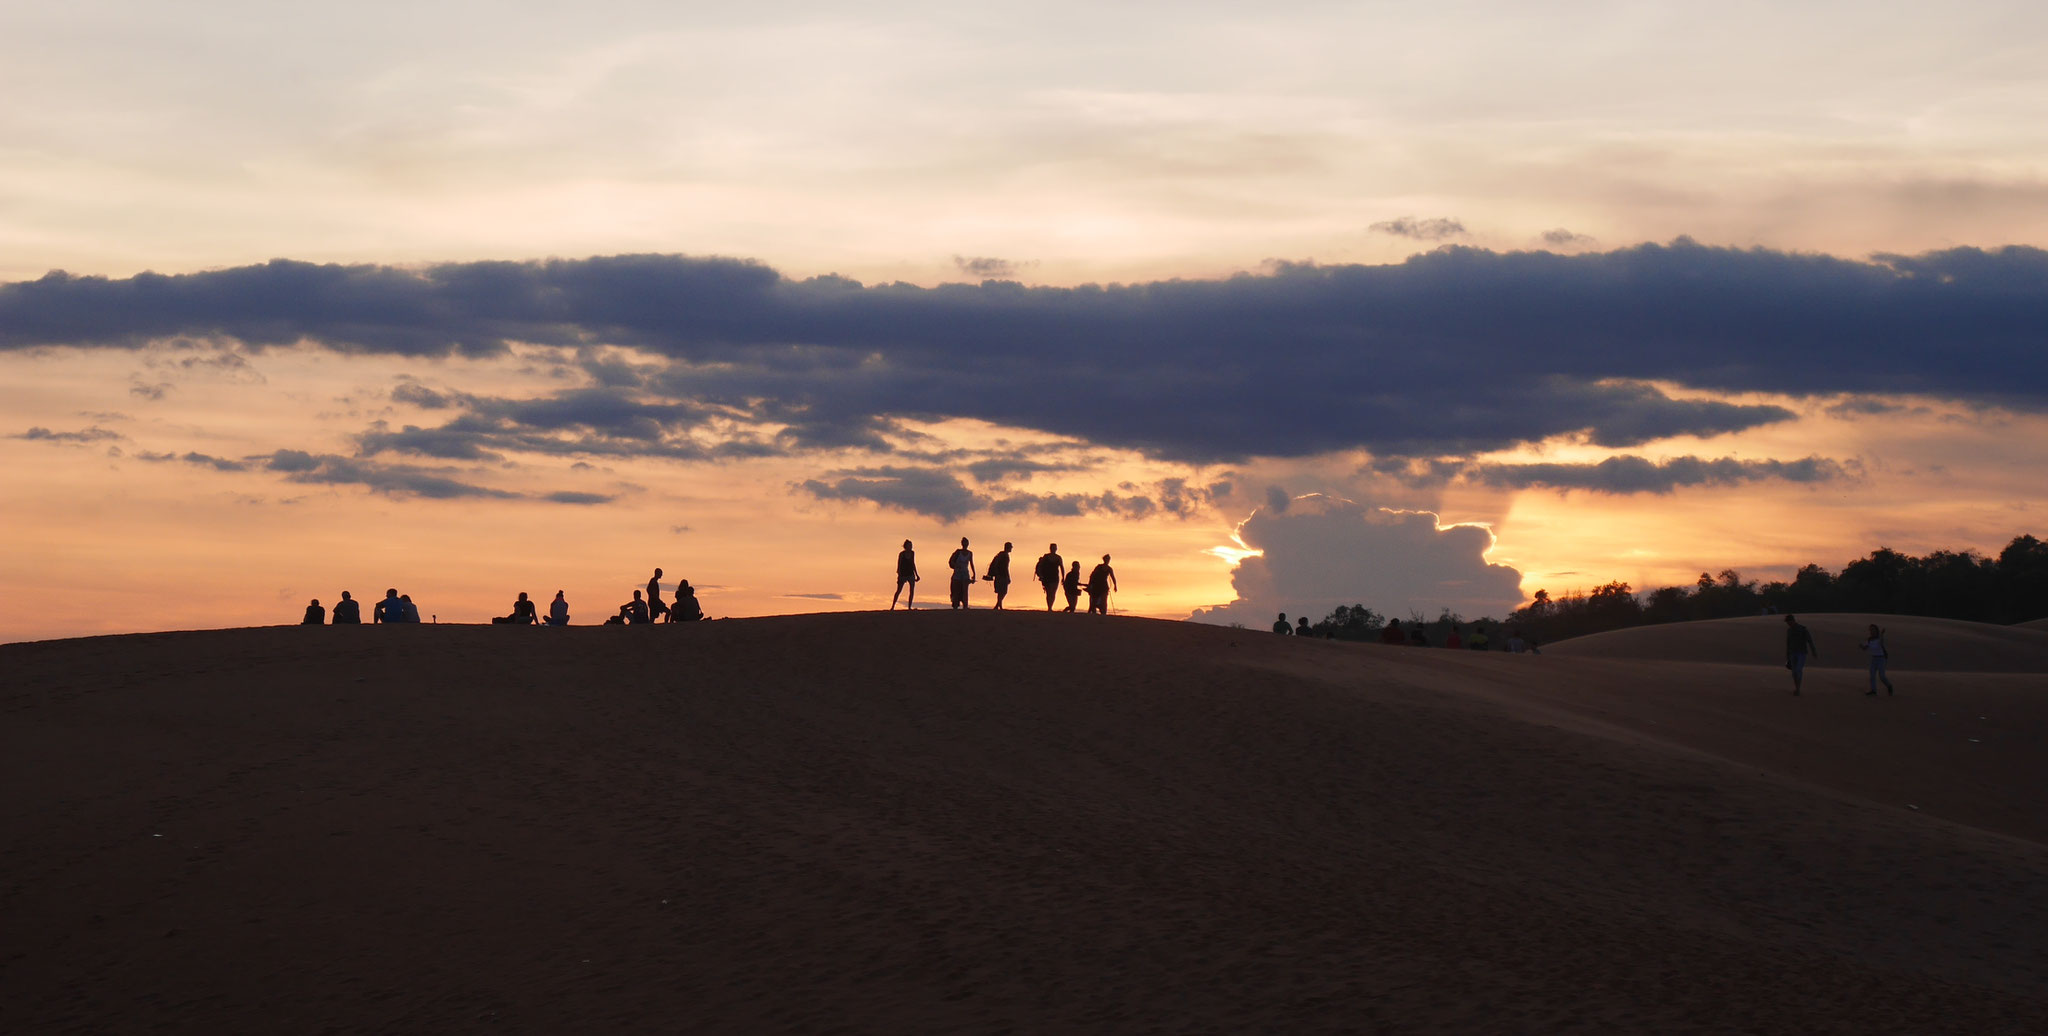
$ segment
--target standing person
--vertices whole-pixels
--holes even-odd
[[[332,624],[360,624],[360,618],[359,603],[353,599],[349,591],[341,591],[341,598],[334,607],[332,611]]]
[[[566,602],[564,591],[558,590],[550,607],[546,622],[549,626],[567,626],[569,622],[569,608]]]
[[[1408,641],[1407,636],[1400,625],[1399,620],[1389,619],[1387,623],[1382,630],[1380,639],[1383,644],[1394,645],[1406,645]]]
[[[1117,588],[1114,572],[1110,565],[1110,555],[1104,554],[1101,562],[1090,571],[1086,587],[1089,597],[1088,612],[1107,616],[1110,594]]]
[[[949,559],[949,567],[951,571],[951,606],[955,609],[968,609],[968,587],[976,578],[974,560],[967,537],[962,537],[960,542],[961,546],[952,553]]]
[[[306,610],[302,619],[301,625],[320,625],[325,624],[326,612],[317,599],[312,599]]]
[[[1278,613],[1277,618],[1272,628],[1274,633],[1278,635],[1292,635],[1292,628],[1285,613]]]
[[[653,571],[653,575],[648,582],[646,592],[649,617],[647,621],[654,622],[660,621],[662,617],[669,609],[661,600],[660,591],[660,579],[663,574],[663,570],[657,567]]]
[[[1065,613],[1071,613],[1075,611],[1080,591],[1081,582],[1080,561],[1074,561],[1064,576],[1062,585],[1066,601]]]
[[[1034,567],[1034,573],[1041,583],[1045,593],[1048,613],[1053,610],[1056,594],[1060,586],[1064,564],[1063,560],[1057,551],[1057,543],[1051,543],[1047,553],[1041,556]]]
[[[1489,647],[1489,638],[1484,625],[1476,626],[1471,637],[1467,643],[1469,649],[1481,651],[1486,651]]]
[[[991,582],[996,596],[995,610],[1001,610],[1004,606],[1004,602],[1011,580],[1009,568],[1013,543],[1005,542],[1001,551],[992,558],[984,574],[987,581]]]
[[[390,588],[383,599],[374,604],[372,619],[373,624],[393,623],[402,621],[402,612],[398,607],[399,602],[398,593],[395,588]]]
[[[1872,623],[1868,627],[1869,637],[1861,644],[1869,659],[1869,689],[1865,696],[1876,696],[1878,682],[1883,681],[1887,696],[1893,695],[1894,689],[1886,672],[1888,653],[1885,643],[1885,630]]]
[[[891,601],[890,610],[894,610],[898,598],[903,595],[907,586],[909,590],[909,598],[906,604],[906,610],[914,610],[915,584],[921,579],[917,571],[914,552],[911,540],[906,539],[897,559],[896,572],[896,589]]]
[[[1786,640],[1786,668],[1791,671],[1794,687],[1793,695],[1801,694],[1804,667],[1810,654],[1817,661],[1817,647],[1808,628],[1796,621],[1796,616],[1789,613],[1783,617],[1787,627]]]

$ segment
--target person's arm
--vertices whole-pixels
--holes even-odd
[[[1112,591],[1116,591],[1118,587],[1115,575],[1113,569],[1108,572]]]

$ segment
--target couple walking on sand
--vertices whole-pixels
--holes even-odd
[[[1007,542],[990,562],[985,573],[978,578],[969,539],[962,536],[960,547],[949,556],[951,608],[968,609],[968,588],[980,577],[991,583],[996,593],[995,610],[1002,610],[1012,581],[1010,565],[1014,543]],[[1064,572],[1055,542],[1034,566],[1034,573],[1045,590],[1048,611],[1052,611],[1056,594],[1064,587],[1068,603],[1064,611],[1073,612],[1082,587],[1079,561],[1073,562],[1071,569]],[[906,539],[897,559],[896,588],[889,608],[893,610],[908,588],[907,608],[914,608],[915,584],[920,581],[912,541]],[[1107,615],[1109,596],[1117,587],[1109,555],[1090,573],[1086,587],[1090,597],[1088,612]]]
[[[1783,617],[1786,625],[1786,667],[1792,674],[1795,696],[1801,694],[1804,668],[1809,656],[1817,660],[1817,645],[1808,627],[1796,621],[1796,615],[1788,614]],[[1868,624],[1866,637],[1859,646],[1867,656],[1869,685],[1865,696],[1877,696],[1877,685],[1882,681],[1887,697],[1895,692],[1887,672],[1888,652],[1884,630],[1875,624]]]

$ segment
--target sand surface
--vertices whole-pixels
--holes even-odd
[[[2048,631],[2048,617],[2042,618],[2016,624],[2016,628],[2033,630]]]
[[[1889,699],[1864,699],[1855,673],[1817,672],[1797,699],[1776,666],[1354,646],[1144,619],[942,612],[805,616],[655,628],[287,627],[1,646],[0,1032],[1508,1031],[2039,1032],[2048,1011],[2048,675],[1917,672]]]
[[[1818,656],[1808,659],[1808,667],[1867,669],[1867,656],[1860,647],[1872,622],[1884,629],[1891,671],[2048,673],[2048,631],[1937,618],[1853,613],[1806,613],[1796,618],[1812,632]],[[1750,616],[1737,618],[1641,626],[1564,640],[1542,647],[1543,654],[1697,662],[1783,665],[1786,627],[1782,616]]]

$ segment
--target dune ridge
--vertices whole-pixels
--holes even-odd
[[[833,614],[649,628],[287,627],[0,646],[6,780],[0,1023],[12,1031],[338,1029],[825,1031],[1385,1031],[1502,1030],[2028,1031],[2048,1012],[2048,822],[2040,805],[2048,676],[1923,672],[1892,701],[1863,699],[1851,673],[1815,673],[1804,699],[1785,696],[1775,666],[1491,654],[1330,643],[1147,619],[943,612]]]
[[[1939,618],[1859,613],[1802,613],[1796,618],[1812,632],[1819,657],[1809,659],[1808,668],[1865,669],[1868,661],[1860,646],[1871,623],[1885,630],[1892,671],[2004,673],[2048,673],[2048,631]],[[1563,640],[1543,647],[1544,654],[1692,662],[1779,665],[1784,661],[1784,616],[1766,615],[1639,626]]]

